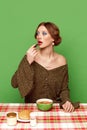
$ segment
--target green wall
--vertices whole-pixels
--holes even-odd
[[[11,102],[24,102],[20,95],[18,89],[16,89],[12,88],[11,83],[11,78],[13,74],[16,70],[21,59],[24,55],[29,47],[34,43],[36,42],[33,35],[36,28],[39,23],[43,21],[49,21],[53,22],[59,26],[61,32],[62,40],[62,44],[58,46],[54,49],[58,52],[64,55],[67,59],[68,64],[69,68],[69,83],[71,98],[74,101],[87,102],[87,70],[87,50],[86,52],[87,45],[87,0],[0,0],[0,102],[6,102],[4,103]]]

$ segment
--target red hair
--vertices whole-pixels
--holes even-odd
[[[35,33],[35,39],[37,35],[37,31],[40,26],[45,26],[51,36],[54,40],[54,44],[55,46],[60,44],[62,39],[61,40],[60,34],[60,30],[59,29],[54,23],[50,22],[41,22],[38,26]]]

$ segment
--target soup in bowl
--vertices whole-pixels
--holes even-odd
[[[45,98],[41,98],[43,99],[39,99],[36,101],[37,107],[40,111],[41,110],[46,111],[51,109],[53,105],[53,100]]]

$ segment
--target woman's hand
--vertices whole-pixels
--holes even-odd
[[[27,59],[30,65],[33,61],[34,61],[37,54],[37,50],[35,46],[36,45],[34,45],[30,47],[26,54],[27,55]]]
[[[62,105],[62,106],[64,110],[64,111],[69,112],[73,112],[74,111],[74,107],[71,102],[67,101]]]

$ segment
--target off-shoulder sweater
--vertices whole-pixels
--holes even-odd
[[[48,98],[52,99],[55,103],[60,102],[62,104],[66,102],[66,101],[70,101],[70,98],[68,84],[68,66],[67,64],[59,67],[53,68],[55,69],[48,70],[38,63],[34,61],[30,66],[29,62],[27,61],[26,54],[21,61],[19,65],[17,70],[13,76],[11,80],[11,83],[14,88],[18,88],[20,92],[21,96],[25,98],[25,103],[32,103],[36,102],[37,99],[44,98]]]

